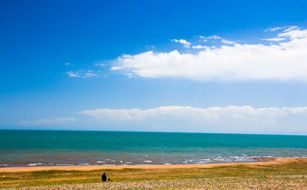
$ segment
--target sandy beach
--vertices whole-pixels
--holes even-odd
[[[89,166],[46,166],[24,167],[16,167],[0,168],[0,188],[10,190],[14,189],[27,190],[60,189],[114,189],[307,189],[307,158],[259,158],[257,162],[239,163],[194,164],[178,165],[127,165],[99,166],[95,165]],[[100,178],[104,171],[111,180],[109,183],[101,183]]]
[[[76,166],[40,166],[18,167],[6,167],[0,168],[0,172],[23,172],[46,171],[52,170],[57,171],[84,171],[105,170],[112,170],[135,169],[144,169],[148,170],[161,169],[174,169],[205,168],[209,168],[227,166],[236,166],[241,165],[253,167],[251,166],[261,166],[277,164],[282,164],[294,162],[307,162],[307,158],[271,158],[267,157],[265,158],[256,158],[257,162],[242,162],[220,163],[196,164],[188,164],[166,165],[90,165],[82,166],[84,165]]]

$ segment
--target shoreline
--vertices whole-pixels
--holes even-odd
[[[226,166],[236,166],[241,165],[253,167],[254,166],[260,166],[273,165],[284,164],[294,162],[307,162],[307,158],[285,157],[261,157],[257,158],[256,157],[254,162],[239,162],[217,163],[195,164],[173,164],[165,165],[161,164],[157,165],[152,164],[128,165],[84,165],[62,166],[33,166],[11,167],[4,167],[0,168],[0,173],[9,173],[24,172],[47,171],[53,170],[58,171],[83,171],[106,170],[113,170],[136,169],[153,169],[151,170],[160,169],[174,169],[205,168],[210,168]]]

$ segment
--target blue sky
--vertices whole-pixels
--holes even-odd
[[[227,132],[244,133],[284,133],[307,134],[307,63],[304,55],[306,51],[307,5],[305,1],[230,1],[69,1],[23,1],[5,0],[0,3],[0,128],[9,129],[57,129],[171,131]]]

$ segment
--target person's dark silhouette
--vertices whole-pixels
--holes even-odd
[[[102,182],[106,182],[107,181],[107,177],[105,173],[103,173],[101,178],[102,180]]]

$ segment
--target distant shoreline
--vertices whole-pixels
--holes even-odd
[[[134,131],[114,130],[99,130],[77,129],[46,129],[36,128],[32,129],[16,128],[1,128],[0,131],[13,131],[36,132],[34,131],[43,132],[93,132],[101,132],[114,133],[112,132],[119,133],[153,133],[180,134],[213,134],[220,135],[218,134],[227,135],[256,135],[275,136],[307,136],[307,133],[249,133],[229,132],[216,132],[196,131],[146,131],[138,130]]]
[[[104,170],[112,170],[135,169],[177,169],[186,168],[184,169],[193,168],[209,168],[225,166],[236,166],[241,165],[253,167],[254,166],[276,165],[280,164],[284,164],[294,162],[299,162],[301,161],[306,162],[307,158],[282,157],[277,157],[273,158],[267,157],[258,157],[255,162],[240,162],[218,163],[196,164],[177,164],[161,165],[163,164],[155,165],[147,165],[143,164],[137,165],[88,165],[84,166],[80,165],[68,166],[38,166],[16,167],[6,167],[0,168],[0,173],[21,172],[47,171],[51,170],[62,171],[83,171]]]

